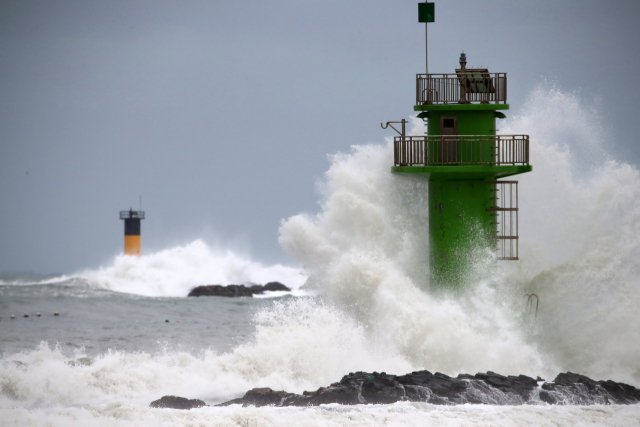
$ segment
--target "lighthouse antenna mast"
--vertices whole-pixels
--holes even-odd
[[[429,3],[425,1],[425,3],[418,3],[419,11],[419,22],[425,22],[425,56],[426,74],[428,74],[428,22],[435,22],[435,10],[434,3]]]
[[[428,71],[428,22],[425,22],[425,66],[426,64],[425,70],[425,74],[426,74],[430,73]]]

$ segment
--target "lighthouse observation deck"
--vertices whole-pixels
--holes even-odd
[[[483,165],[497,166],[506,165],[529,165],[529,135],[464,135],[406,136],[402,135],[394,137],[394,166],[426,166]]]
[[[449,104],[467,104],[471,103],[490,104],[507,104],[507,73],[489,73],[487,69],[457,69],[456,73],[444,74],[416,74],[416,105]]]
[[[120,218],[121,220],[132,219],[141,219],[141,220],[145,219],[145,212],[143,211],[138,211],[128,210],[126,211],[120,211]]]

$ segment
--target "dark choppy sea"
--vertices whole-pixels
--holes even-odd
[[[0,351],[4,354],[34,350],[42,341],[57,347],[67,355],[79,350],[92,357],[110,351],[144,352],[153,353],[170,348],[195,353],[210,348],[220,352],[228,351],[250,337],[254,329],[252,318],[256,311],[270,303],[268,299],[248,298],[196,298],[148,297],[102,289],[93,288],[83,279],[72,278],[47,284],[0,285]]]

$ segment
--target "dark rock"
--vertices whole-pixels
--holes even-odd
[[[316,391],[307,396],[306,403],[309,406],[315,406],[323,404],[336,403],[347,405],[353,405],[366,402],[360,398],[360,391],[357,385],[345,385],[336,383],[331,385],[328,387],[321,387]]]
[[[476,378],[472,375],[468,374],[460,374],[455,378],[457,379],[461,379],[472,380]]]
[[[632,386],[622,383],[618,383],[611,380],[605,381],[598,381],[597,385],[605,389],[617,404],[633,404],[640,401],[640,390]]]
[[[361,396],[365,399],[367,403],[380,404],[389,403],[393,403],[399,400],[406,400],[406,392],[404,386],[397,381],[395,376],[391,376],[382,374],[371,379],[367,379],[362,383]]]
[[[556,404],[558,403],[558,399],[545,390],[541,390],[539,396],[540,400],[546,403],[551,404]]]
[[[214,405],[217,406],[229,406],[235,404],[243,404],[244,402],[243,397],[234,399],[231,400],[220,404]]]
[[[251,285],[253,286],[249,286],[248,288],[252,293],[253,294],[261,294],[263,291],[263,286],[261,285]]]
[[[155,408],[189,409],[202,407],[207,406],[202,400],[194,399],[187,399],[182,397],[174,396],[164,396],[160,399],[150,403],[150,407]]]
[[[269,282],[263,286],[263,291],[291,291],[291,289],[279,282]]]
[[[531,393],[538,385],[536,380],[527,376],[521,375],[517,377],[511,376],[506,377],[496,373],[489,371],[485,374],[476,374],[475,379],[483,380],[488,385],[505,393],[512,393],[521,397],[526,401],[530,398]]]
[[[218,285],[207,285],[203,286],[199,286],[191,290],[188,296],[211,296],[234,297],[250,297],[255,293],[243,285],[230,285],[226,286]]]
[[[552,383],[546,383],[542,385],[540,393],[540,400],[551,404],[572,405],[613,404],[634,404],[640,402],[640,391],[634,387],[623,383],[618,383],[611,380],[603,381],[595,381],[583,375],[568,372],[559,374]]]
[[[248,287],[244,285],[239,285],[233,284],[225,286],[221,285],[209,285],[197,286],[189,292],[188,296],[192,297],[207,296],[238,297],[250,297],[256,294],[261,294],[265,291],[290,291],[291,289],[278,282],[271,282],[264,285],[252,285]]]
[[[219,406],[227,406],[233,404],[241,404],[244,406],[282,406],[283,402],[285,398],[295,396],[293,393],[288,393],[284,391],[275,391],[270,388],[255,388],[248,391],[243,397],[218,405]]]
[[[566,373],[561,373],[555,378],[553,382],[557,385],[568,386],[579,383],[584,384],[591,390],[595,389],[596,381],[593,380],[583,375],[568,372]]]
[[[309,400],[310,400],[308,396],[295,394],[289,397],[288,397],[283,400],[282,406],[310,406]]]
[[[544,402],[551,404],[585,404],[636,403],[640,401],[640,390],[628,385],[611,381],[594,381],[582,375],[569,373],[560,374],[553,383],[546,383],[540,388],[534,379],[525,375],[513,376],[504,376],[493,372],[479,373],[475,375],[461,374],[454,378],[442,373],[433,374],[425,370],[399,376],[375,372],[371,373],[361,372],[349,373],[338,382],[314,391],[305,391],[300,395],[266,388],[249,390],[244,397],[233,400],[220,405],[239,404],[261,406],[269,405],[280,406],[313,406],[332,403],[347,405],[366,404],[386,404],[404,400],[442,405],[469,404],[517,405]]]
[[[322,387],[314,392],[305,392],[309,397],[309,405],[318,405],[328,403],[339,403],[345,405],[353,405],[367,402],[361,395],[362,383],[372,375],[362,372],[357,372],[344,376],[338,383],[334,383],[327,387]]]
[[[398,377],[398,381],[405,386],[408,401],[424,401],[436,404],[443,404],[464,403],[462,397],[468,387],[468,382],[463,379],[452,378],[444,374],[440,373],[431,374],[430,372],[425,370],[416,372]]]

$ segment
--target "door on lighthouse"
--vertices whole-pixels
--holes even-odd
[[[440,116],[440,133],[441,137],[440,146],[440,160],[442,164],[453,164],[457,163],[457,116]]]

